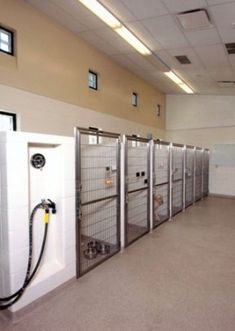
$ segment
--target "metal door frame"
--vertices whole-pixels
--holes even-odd
[[[127,247],[148,233],[149,233],[150,229],[150,191],[151,187],[150,182],[150,143],[151,139],[143,138],[142,137],[126,135],[124,137],[125,159],[125,186],[124,190],[125,194],[125,201],[124,205],[125,211],[124,213],[125,217],[125,247]],[[128,191],[128,141],[133,141],[145,143],[147,144],[147,172],[148,186],[145,188]],[[147,228],[146,232],[145,232],[138,237],[134,239],[130,242],[128,242],[127,233],[128,235],[128,194],[138,192],[143,191],[147,189]]]
[[[202,198],[204,198],[208,196],[209,192],[209,162],[210,150],[207,148],[206,147],[203,151],[202,169]],[[207,186],[207,190],[208,191],[204,192],[204,178],[205,162],[205,154],[207,155],[206,158],[207,162],[206,166],[207,172],[206,170],[207,174],[207,180],[208,184]]]
[[[175,213],[174,214],[171,210],[171,215],[172,217],[177,215],[179,213],[183,211],[184,205],[183,197],[184,187],[184,149],[183,151],[184,145],[182,144],[176,143],[172,143],[171,146],[172,152],[171,171],[171,206],[172,211],[173,209],[173,184],[177,182],[182,181],[182,208],[178,211]],[[182,148],[182,179],[179,179],[175,181],[173,179],[173,160],[174,162],[173,155],[173,149],[174,147],[178,147]]]
[[[75,209],[76,217],[76,277],[78,278],[82,276],[119,252],[121,248],[120,239],[120,181],[120,150],[121,138],[120,134],[103,131],[96,129],[76,127],[74,128],[75,144],[75,161],[76,169],[75,174],[76,200],[76,211]],[[100,261],[96,263],[90,267],[84,272],[82,272],[81,263],[81,240],[82,232],[81,230],[82,214],[81,210],[83,205],[81,199],[82,186],[81,181],[82,181],[81,172],[81,134],[88,135],[92,135],[97,136],[97,142],[99,141],[99,137],[113,138],[119,140],[116,144],[117,175],[116,181],[117,189],[117,193],[113,196],[95,200],[90,202],[91,203],[107,200],[115,196],[117,200],[117,219],[116,223],[117,227],[117,251],[109,255]],[[83,204],[87,205],[88,203]]]
[[[194,202],[197,202],[201,200],[203,196],[202,192],[203,188],[203,148],[199,147],[195,147],[195,178],[194,183],[195,181],[194,197]],[[197,151],[201,151],[201,156],[202,154],[201,159],[201,194],[199,198],[196,198],[196,176],[197,178],[196,174],[197,168],[196,166],[197,162]]]
[[[184,170],[185,186],[185,208],[187,208],[192,205],[193,205],[194,201],[194,180],[195,160],[195,146],[190,145],[186,145],[185,152],[185,166]],[[192,201],[187,206],[186,203],[186,176],[187,160],[187,152],[188,150],[192,150],[193,152],[193,156],[192,165],[193,169],[192,170]]]
[[[152,207],[152,217],[153,219],[154,209],[154,188],[162,186],[167,184],[167,197],[168,211],[168,215],[167,219],[161,222],[153,227],[154,229],[157,228],[157,227],[170,219],[170,147],[171,143],[169,142],[157,139],[155,140],[153,140],[154,145],[153,152],[153,169],[152,188],[152,202],[153,200]],[[156,177],[155,166],[155,148],[157,144],[161,145],[168,146],[168,167],[167,171],[168,175],[168,181],[164,183],[159,184],[155,184]],[[152,223],[153,225],[153,221],[152,219]]]

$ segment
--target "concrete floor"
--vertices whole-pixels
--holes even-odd
[[[173,221],[165,223],[158,228],[151,234],[147,235],[132,245],[122,253],[115,256],[80,279],[51,297],[44,303],[35,308],[32,312],[25,315],[23,319],[15,324],[0,320],[0,329],[6,331],[86,331],[90,330],[119,331],[194,331],[235,331],[235,200],[212,198],[208,198],[175,217]]]

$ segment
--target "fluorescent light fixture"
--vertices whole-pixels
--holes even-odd
[[[187,93],[189,94],[193,94],[194,92],[191,88],[178,77],[174,72],[170,71],[169,72],[165,72],[166,77],[167,76],[181,88]]]
[[[187,85],[186,84],[182,84],[180,85],[179,85],[185,92],[189,94],[193,94],[194,93],[192,89]]]
[[[150,55],[151,53],[151,52],[141,41],[124,26],[115,29],[115,31],[125,40],[134,48],[140,53],[143,55]]]
[[[141,54],[144,55],[150,55],[151,51],[133,34],[108,10],[99,2],[95,0],[77,0],[80,2],[85,6],[97,16],[110,27],[116,32],[126,41]]]
[[[122,26],[121,22],[105,8],[102,4],[95,0],[77,0],[79,1],[97,16],[104,22],[109,26],[114,29]]]

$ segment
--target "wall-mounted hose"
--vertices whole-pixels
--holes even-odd
[[[43,255],[45,247],[47,237],[49,220],[49,213],[51,208],[53,214],[57,213],[56,212],[56,204],[49,199],[47,200],[42,200],[42,202],[36,205],[33,209],[30,216],[29,223],[29,252],[27,268],[26,275],[22,287],[13,294],[7,297],[0,298],[0,311],[8,308],[18,301],[23,294],[25,290],[30,283],[34,277],[40,265]],[[33,248],[33,220],[37,210],[41,208],[45,210],[44,221],[44,233],[41,247],[39,256],[36,264],[34,268],[31,273],[32,262]]]

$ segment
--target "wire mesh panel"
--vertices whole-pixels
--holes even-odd
[[[173,144],[172,147],[172,216],[176,215],[179,212],[183,209],[183,172],[184,152],[183,145],[175,144]]]
[[[192,146],[186,146],[185,157],[185,207],[187,207],[191,205],[194,201],[194,147]]]
[[[78,263],[77,268],[79,277],[102,262],[120,250],[120,218],[119,214],[120,202],[119,186],[120,172],[119,162],[120,148],[120,140],[118,135],[85,129],[76,129],[76,153],[77,151],[76,166],[77,212],[77,231]]]
[[[205,149],[203,153],[203,197],[204,197],[208,196],[209,190],[209,159],[210,153],[208,149]]]
[[[126,163],[126,183],[125,192],[126,196],[125,213],[125,244],[128,245],[149,231],[149,143],[147,139],[131,137],[126,137],[125,145],[126,149],[125,157]]]
[[[153,227],[157,226],[163,222],[169,219],[169,147],[169,143],[161,141],[155,141],[154,145],[153,160],[153,220]]]
[[[197,147],[195,153],[195,201],[197,201],[201,199],[202,197],[202,165],[203,155],[203,151],[201,148]]]

